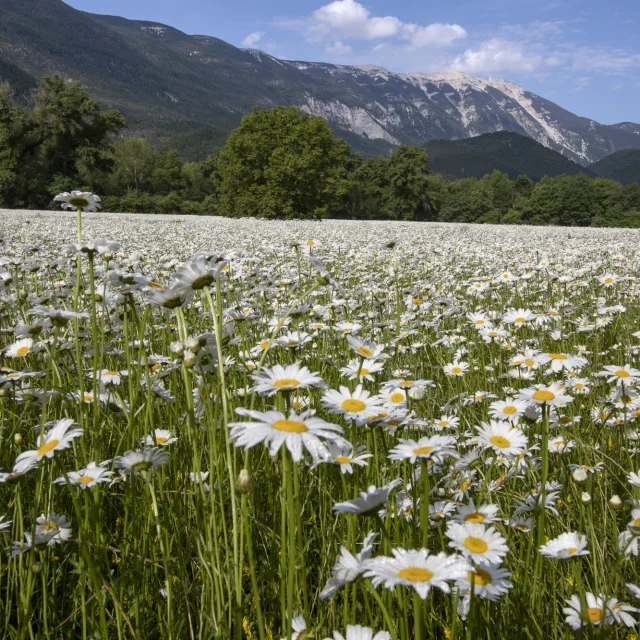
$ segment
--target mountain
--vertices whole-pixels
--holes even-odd
[[[462,139],[503,130],[525,135],[585,166],[623,148],[640,148],[640,125],[632,123],[605,125],[573,114],[543,98],[504,80],[486,80],[459,73],[394,73],[379,67],[361,67],[281,60],[255,49],[240,49],[214,37],[187,34],[163,24],[86,13],[73,9],[60,0],[0,0],[0,78],[10,82],[18,93],[28,92],[42,73],[57,72],[69,79],[78,80],[106,107],[117,107],[126,115],[132,132],[160,142],[181,131],[207,130],[214,139],[233,128],[252,107],[268,108],[276,104],[293,105],[328,119],[335,132],[360,150],[371,155],[386,151],[399,143],[421,144],[433,139]]]
[[[526,175],[536,182],[546,175],[553,177],[562,174],[574,175],[582,172],[593,175],[590,171],[560,154],[527,137],[511,132],[497,132],[459,140],[433,140],[424,144],[430,159],[430,165],[433,171],[456,178],[475,177],[480,178],[496,169],[507,174],[513,181],[520,175]]]
[[[640,182],[640,149],[623,149],[607,156],[589,166],[589,170],[602,177],[616,180],[624,184],[629,184],[633,182]]]

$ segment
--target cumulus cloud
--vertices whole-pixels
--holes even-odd
[[[541,68],[546,63],[543,55],[536,53],[528,53],[522,44],[517,42],[495,38],[482,43],[477,49],[468,49],[454,58],[450,65],[450,69],[467,72],[471,74],[481,74],[514,71],[531,73]]]
[[[360,3],[355,0],[335,0],[317,9],[311,14],[306,32],[307,39],[313,43],[338,35],[341,43],[346,39],[377,40],[396,38],[406,41],[415,47],[446,46],[458,40],[466,37],[467,33],[461,25],[436,23],[422,26],[414,23],[406,23],[394,16],[374,16]]]
[[[346,45],[341,41],[339,40],[325,46],[325,52],[335,55],[345,55],[351,53],[352,49],[351,45]]]
[[[265,32],[255,31],[246,36],[241,42],[242,46],[251,48],[255,46],[262,38]]]

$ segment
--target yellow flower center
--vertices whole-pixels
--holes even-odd
[[[438,426],[443,427],[445,427],[449,425],[449,422],[447,421],[439,421],[438,424]]]
[[[483,319],[476,319],[474,324],[481,325],[485,324],[485,320]]]
[[[366,357],[370,357],[373,355],[373,351],[365,346],[361,346],[357,348],[357,352],[361,355],[365,356]]]
[[[622,378],[626,378],[630,377],[630,373],[626,370],[625,369],[621,369],[617,371],[616,370],[615,374],[617,377]]]
[[[362,401],[357,399],[348,399],[342,402],[341,408],[347,412],[358,412],[362,411],[366,408],[366,404]]]
[[[117,371],[108,371],[103,375],[108,376],[114,376],[119,375],[119,372]]]
[[[16,352],[16,355],[19,356],[25,356],[29,351],[29,347],[27,346],[23,346],[19,348],[18,348]]]
[[[490,442],[494,445],[500,448],[509,448],[511,444],[509,440],[503,436],[495,435],[490,438]]]
[[[613,278],[609,277],[608,277],[606,278],[605,279],[605,283],[610,284],[613,282]]]
[[[163,444],[167,442],[168,440],[168,438],[161,436],[157,436],[155,439],[157,444]]]
[[[518,317],[513,321],[516,323],[521,323],[525,322],[525,318],[523,317]]]
[[[533,399],[542,402],[546,402],[551,401],[555,399],[555,394],[548,390],[543,389],[535,391],[533,395]]]
[[[364,376],[369,374],[370,372],[370,370],[366,368],[360,368],[358,372],[360,374],[358,375]]]
[[[395,403],[399,403],[403,401],[404,401],[404,396],[403,394],[399,392],[395,392],[390,396],[390,400]]]
[[[82,484],[88,484],[94,481],[94,478],[90,476],[84,476],[77,478],[76,481]]]
[[[486,518],[483,514],[479,512],[474,512],[476,513],[467,514],[469,515],[465,516],[464,520],[472,523],[479,524],[483,522]]]
[[[468,536],[464,541],[464,545],[471,553],[478,554],[483,554],[488,550],[488,546],[486,542],[482,539],[477,537],[472,536]]]
[[[414,298],[413,300],[413,304],[418,305],[422,304],[423,302],[424,301],[420,298]]]
[[[577,548],[571,547],[567,549],[567,553],[570,555],[576,554]]]
[[[308,431],[308,429],[305,423],[301,421],[297,421],[284,419],[285,420],[279,420],[272,424],[272,428],[279,431],[291,433],[304,433]]]
[[[266,340],[264,341],[262,341],[259,346],[260,346],[261,349],[264,350],[268,348],[270,344],[270,341]]]
[[[598,623],[602,620],[603,616],[603,610],[599,608],[591,608],[591,607],[587,609],[587,616],[591,623]]]
[[[524,364],[528,367],[533,367],[535,363],[534,360],[533,360],[529,358],[524,361]]]
[[[407,380],[409,381],[401,381],[398,386],[402,388],[409,388],[413,385],[413,381]]]
[[[430,453],[433,449],[433,447],[428,446],[424,446],[422,447],[414,448],[413,453],[417,455],[426,455]]]
[[[434,574],[429,570],[425,568],[409,567],[401,570],[398,575],[400,578],[414,582],[426,582],[430,581]]]
[[[280,379],[273,382],[273,386],[277,388],[283,388],[290,387],[295,388],[301,383],[297,380],[293,379]]]
[[[49,452],[55,449],[55,447],[61,442],[55,439],[46,443],[37,450],[37,454],[39,457],[45,455]]]
[[[458,374],[462,372],[462,368],[460,367],[454,366],[456,367],[452,367],[450,371],[453,374]]]
[[[634,520],[632,524],[633,527],[640,527],[640,517]]]
[[[340,464],[346,464],[350,462],[351,460],[349,457],[345,456],[338,456],[333,459]]]
[[[550,353],[548,354],[551,359],[558,360],[566,360],[567,358],[568,357],[564,354],[556,353]]]
[[[481,568],[476,568],[474,572],[468,572],[468,576],[469,582],[473,582],[479,586],[485,586],[492,583],[491,574],[487,571]]]
[[[513,406],[508,406],[503,408],[502,412],[506,415],[512,415],[516,413],[517,413],[517,407]]]

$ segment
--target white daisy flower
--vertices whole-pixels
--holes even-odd
[[[23,468],[27,468],[38,462],[43,458],[52,458],[56,451],[67,449],[70,445],[73,439],[83,434],[83,430],[78,428],[70,429],[75,422],[71,419],[63,419],[57,421],[47,432],[45,435],[38,438],[38,449],[26,451],[22,453],[16,458],[15,467]]]
[[[378,489],[373,485],[369,486],[366,492],[360,492],[360,497],[352,500],[335,504],[332,510],[338,513],[348,513],[365,516],[372,515],[376,515],[379,508],[387,504],[389,493],[402,482],[397,479]]]
[[[245,450],[262,443],[269,447],[271,457],[275,456],[284,444],[295,462],[299,462],[302,457],[303,448],[307,450],[313,459],[314,463],[326,459],[330,456],[328,448],[322,439],[338,439],[343,431],[341,427],[327,422],[320,418],[315,417],[315,411],[309,410],[299,415],[291,409],[288,417],[277,411],[262,412],[238,408],[236,414],[253,418],[253,422],[246,421],[229,423],[230,431],[230,440],[234,442],[237,447],[244,447]]]
[[[494,564],[500,563],[508,551],[505,538],[493,527],[488,528],[484,525],[467,522],[463,524],[450,523],[446,531],[446,535],[451,541],[449,546],[459,551],[475,563],[484,562]]]
[[[489,423],[483,422],[481,427],[475,427],[479,435],[478,444],[486,449],[491,448],[498,454],[510,457],[520,455],[528,446],[528,440],[525,434],[518,428],[513,426],[508,422],[492,420]]]
[[[337,631],[333,631],[333,638],[328,637],[323,640],[391,640],[391,635],[386,631],[380,631],[374,634],[374,632],[371,628],[358,625],[347,625],[345,637]]]
[[[298,363],[284,366],[276,365],[272,368],[264,368],[258,373],[252,376],[257,385],[252,390],[262,395],[272,396],[279,391],[291,391],[305,388],[322,386],[324,382],[317,374],[317,372],[313,373],[306,367]]]
[[[322,398],[322,405],[332,413],[342,415],[347,419],[356,421],[362,423],[373,417],[378,415],[382,407],[380,399],[377,395],[371,396],[370,392],[363,389],[362,385],[358,385],[352,393],[346,386],[340,386],[339,391],[331,389],[326,391]]]
[[[113,472],[104,467],[111,461],[103,461],[98,466],[95,462],[91,462],[83,469],[67,473],[68,485],[79,487],[83,490],[94,486],[99,483],[109,483]],[[63,475],[54,481],[55,484],[66,484],[67,480]]]
[[[449,581],[454,581],[464,577],[471,568],[468,563],[459,556],[446,554],[442,552],[434,555],[425,549],[415,550],[407,550],[400,548],[392,549],[393,558],[383,556],[370,559],[366,563],[365,579],[370,577],[375,588],[381,584],[391,590],[400,585],[413,588],[424,601],[432,588],[438,588],[446,593],[450,593]]]
[[[587,555],[590,553],[586,548],[587,544],[586,536],[580,534],[576,532],[568,532],[560,535],[541,546],[539,550],[542,555],[549,558],[560,559],[569,559],[580,556]]]

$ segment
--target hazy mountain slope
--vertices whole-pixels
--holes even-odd
[[[456,178],[475,177],[480,178],[496,169],[508,174],[513,181],[520,175],[526,175],[537,182],[545,175],[554,176],[562,174],[574,175],[581,172],[590,173],[585,168],[558,153],[524,136],[511,132],[498,132],[456,141],[440,140],[429,141],[424,145],[430,158],[430,164],[433,170]]]
[[[624,149],[609,155],[589,166],[589,170],[600,176],[618,181],[627,184],[634,182],[640,183],[640,149]]]
[[[379,67],[359,67],[281,60],[259,51],[240,49],[214,37],[190,35],[162,24],[85,13],[74,9],[59,0],[0,0],[0,77],[13,83],[18,92],[26,92],[43,72],[56,72],[81,82],[106,106],[120,108],[128,119],[132,132],[164,140],[177,131],[206,128],[227,132],[254,106],[294,105],[327,118],[335,132],[366,153],[377,153],[401,142],[420,144],[432,139],[458,139],[504,130],[523,134],[586,166],[622,147],[640,147],[640,125],[625,123],[608,126],[574,115],[551,102],[504,80],[487,81],[459,73],[427,74],[395,74]]]

